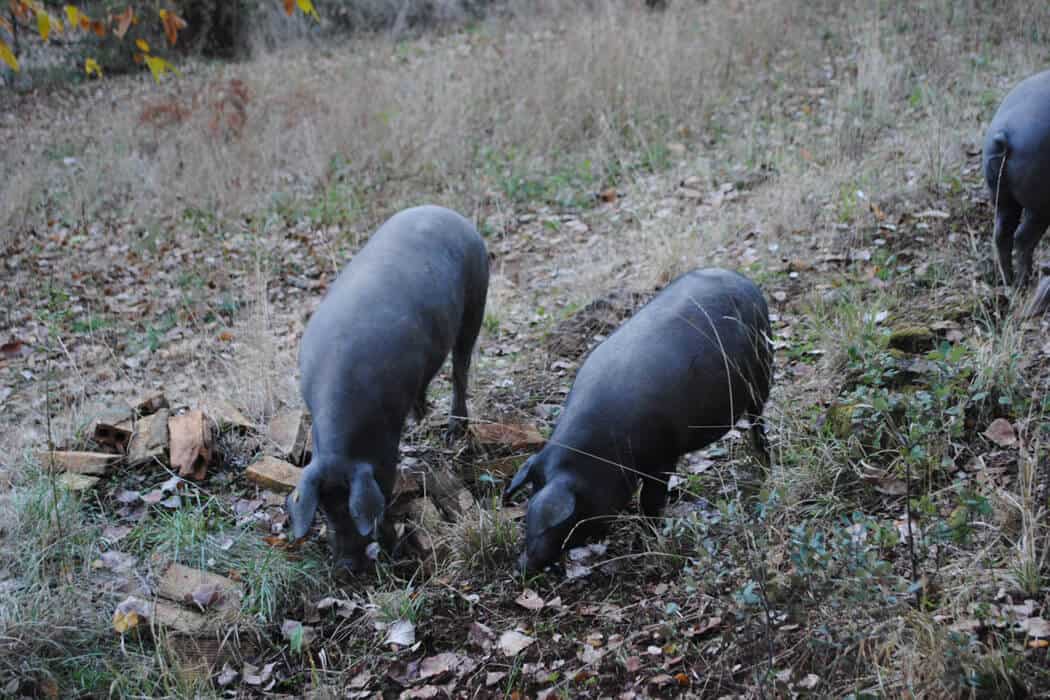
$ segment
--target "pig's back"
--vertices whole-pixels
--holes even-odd
[[[769,381],[768,309],[758,287],[742,276],[719,268],[688,272],[673,282],[593,351],[580,369],[555,433],[587,437],[593,449],[603,444],[615,446],[618,462],[634,452],[634,459],[654,453],[678,455],[703,446],[723,435],[745,411],[760,409],[768,395]]]

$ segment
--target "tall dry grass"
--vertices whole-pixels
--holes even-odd
[[[590,161],[599,179],[635,160],[638,149],[683,126],[701,133],[711,105],[722,101],[772,58],[782,28],[805,26],[803,4],[768,2],[706,8],[685,4],[674,13],[642,14],[626,2],[543,11],[533,20],[495,21],[479,33],[403,48],[378,38],[355,40],[351,51],[291,52],[266,56],[245,65],[197,69],[204,76],[132,91],[108,101],[87,99],[55,138],[68,143],[77,164],[38,155],[4,183],[4,198],[21,202],[27,189],[46,194],[34,214],[9,223],[26,227],[55,212],[92,217],[103,210],[165,217],[189,207],[235,217],[338,180],[370,192],[397,183],[432,194],[447,193],[462,204],[480,199],[477,172],[488,164],[541,170],[555,161]],[[232,95],[231,80],[242,81],[244,96]]]
[[[852,162],[865,157],[879,131],[900,126],[901,100],[913,88],[971,87],[977,60],[1009,60],[1019,74],[1040,59],[1034,41],[1012,41],[1011,28],[1036,26],[1045,8],[1005,2],[988,9],[978,2],[854,4],[761,1],[674,4],[668,13],[644,13],[632,2],[561,4],[523,2],[516,18],[491,20],[478,32],[424,40],[409,47],[380,38],[355,38],[348,48],[298,49],[266,55],[243,65],[192,68],[199,76],[158,86],[144,85],[71,105],[49,132],[52,151],[67,145],[76,165],[38,151],[31,159],[15,148],[0,155],[4,171],[18,174],[0,184],[5,217],[13,231],[38,225],[43,217],[95,215],[102,212],[163,219],[190,207],[234,218],[339,181],[359,189],[366,198],[391,189],[446,198],[468,210],[485,196],[484,169],[550,170],[558,163],[588,163],[597,180],[608,179],[637,161],[639,152],[681,134],[701,145],[713,128],[735,136],[782,130],[770,77],[782,62],[804,61],[782,78],[818,83],[835,77],[829,120],[838,139],[826,143]],[[841,53],[849,57],[842,77],[826,57]],[[734,119],[733,103],[747,107]]]

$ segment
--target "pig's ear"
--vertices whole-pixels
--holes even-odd
[[[297,487],[286,497],[285,506],[291,520],[291,528],[294,539],[300,539],[306,535],[314,519],[318,502],[319,468],[313,460],[304,470]]]
[[[521,489],[527,483],[532,483],[536,489],[542,486],[539,480],[541,477],[539,473],[541,471],[536,465],[538,455],[533,455],[522,465],[502,494],[505,501]]]
[[[375,479],[371,469],[361,469],[354,476],[349,495],[349,511],[358,531],[361,536],[366,537],[378,531],[378,525],[382,521],[385,509],[385,498]]]
[[[540,524],[543,530],[558,527],[574,516],[577,503],[574,491],[559,482],[555,482],[540,490],[530,499],[529,510],[535,513],[536,522]]]

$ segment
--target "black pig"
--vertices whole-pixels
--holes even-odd
[[[1011,285],[1015,280],[1012,258],[1013,250],[1017,249],[1019,273],[1016,286],[1025,287],[1031,274],[1033,251],[1050,225],[1050,70],[1026,78],[1007,94],[988,128],[984,143],[983,160],[984,173],[996,207],[994,233],[996,260],[1006,284]]]
[[[367,548],[378,536],[396,475],[400,436],[408,413],[424,414],[427,386],[452,350],[453,391],[449,425],[450,437],[461,434],[467,422],[466,391],[471,354],[483,319],[488,282],[488,259],[484,241],[471,223],[455,212],[433,205],[401,211],[383,224],[340,274],[305,328],[300,350],[301,391],[313,418],[313,453],[297,488],[285,499],[295,539],[306,535],[319,504],[327,516],[331,548],[337,564],[356,572],[368,565]]]
[[[525,463],[505,490],[505,499],[530,482],[534,488],[526,516],[526,546],[519,565],[530,573],[557,559],[568,538],[570,546],[604,531],[601,520],[626,506],[641,476],[640,510],[647,516],[658,516],[666,500],[667,482],[681,455],[704,447],[723,436],[743,416],[750,418],[753,443],[768,464],[768,448],[761,414],[770,389],[772,354],[767,304],[760,290],[749,279],[730,271],[713,268],[690,271],[675,280],[589,354],[579,371],[548,445]]]

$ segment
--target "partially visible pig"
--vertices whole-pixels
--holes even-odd
[[[668,479],[681,455],[704,447],[725,435],[742,416],[750,419],[752,441],[767,463],[768,445],[761,416],[769,391],[772,372],[772,352],[767,304],[760,290],[746,278],[734,272],[713,268],[693,271],[680,276],[591,352],[579,371],[552,436],[545,447],[526,462],[505,490],[505,499],[530,482],[534,488],[526,516],[526,546],[519,563],[524,571],[533,572],[556,560],[565,544],[573,545],[603,532],[607,519],[625,507],[641,477],[640,510],[646,516],[658,516],[665,503]]]
[[[996,260],[1005,283],[1011,286],[1015,281],[1012,254],[1017,249],[1019,274],[1016,280],[1018,288],[1027,285],[1031,274],[1033,251],[1050,225],[1050,71],[1043,71],[1024,80],[1008,93],[995,115],[986,133],[983,152],[984,173],[995,205],[994,237]]]
[[[421,418],[426,406],[426,388],[452,350],[453,393],[449,423],[450,437],[463,433],[467,419],[466,394],[471,354],[483,319],[488,282],[488,259],[485,244],[472,224],[455,212],[432,205],[403,210],[385,222],[343,270],[308,323],[300,347],[301,391],[313,418],[313,453],[297,488],[285,499],[294,538],[306,536],[319,503],[327,518],[331,549],[338,565],[357,572],[368,566],[367,547],[377,539],[396,476],[400,436],[409,411]]]

